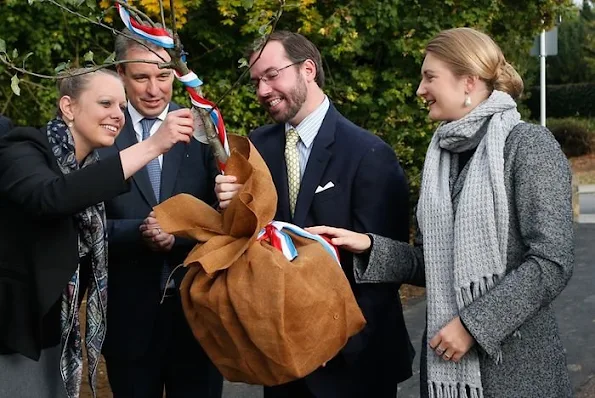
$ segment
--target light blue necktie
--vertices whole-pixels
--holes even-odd
[[[161,172],[161,168],[158,158],[155,158],[149,162],[146,167],[148,172],[149,177],[157,203],[161,202],[160,201],[160,192]],[[144,118],[141,120],[142,130],[142,140],[144,141],[150,137],[150,132],[151,128],[157,119],[153,118]]]
[[[159,163],[159,159],[155,158],[146,165],[148,173],[157,204],[160,200],[161,167]],[[172,279],[167,283],[171,269],[167,263],[165,263],[162,269],[161,284],[161,289],[170,288],[174,288],[175,285]],[[144,141],[150,137],[150,130],[157,119],[153,118],[144,118],[141,120],[142,132],[142,140]]]

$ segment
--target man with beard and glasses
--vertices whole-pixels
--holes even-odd
[[[257,43],[250,52],[251,78],[258,100],[277,124],[259,127],[249,135],[251,140],[269,167],[278,195],[276,220],[290,222],[302,227],[321,225],[350,227],[361,232],[370,232],[404,241],[409,241],[408,183],[393,150],[378,137],[352,123],[339,113],[322,90],[324,79],[320,52],[308,39],[296,33],[278,31],[271,34],[268,41]],[[337,356],[305,378],[274,387],[265,387],[264,398],[353,397],[395,398],[397,390],[397,383],[411,377],[411,364],[414,354],[404,322],[397,288],[384,284],[354,284],[352,254],[340,252],[341,264],[367,322],[364,330],[351,338]],[[221,208],[226,208],[241,187],[234,176],[220,174],[216,179],[216,191]]]

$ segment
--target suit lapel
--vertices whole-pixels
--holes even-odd
[[[151,207],[156,206],[157,202],[154,194],[146,167],[143,167],[131,177],[133,181],[144,198]],[[116,139],[115,143],[119,151],[127,148],[137,143],[138,143],[132,120],[127,110],[125,114],[126,120],[125,125],[123,129]]]
[[[283,123],[273,127],[271,132],[264,137],[261,144],[257,148],[268,167],[272,177],[278,195],[277,210],[275,219],[283,221],[291,221],[288,194],[287,172],[284,155],[285,141],[285,131]]]
[[[175,187],[175,183],[180,166],[187,151],[187,144],[181,143],[177,143],[174,147],[163,156],[163,160],[161,177],[160,196],[162,201],[172,196],[173,191]]]
[[[179,143],[170,148],[172,149],[163,155],[160,192],[161,201],[171,197],[174,191],[177,175],[184,157],[187,153],[189,144]],[[168,113],[181,108],[176,103],[170,103],[168,110]]]
[[[297,200],[295,213],[292,222],[299,226],[304,226],[305,220],[313,200],[316,188],[321,183],[321,179],[332,153],[328,147],[335,141],[335,132],[337,112],[331,103],[319,131],[314,140],[312,150],[300,185],[300,189]]]

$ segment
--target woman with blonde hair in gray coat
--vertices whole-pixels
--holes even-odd
[[[564,288],[572,274],[574,260],[571,197],[571,175],[568,162],[554,138],[546,128],[522,122],[515,103],[523,89],[523,81],[490,37],[471,28],[455,28],[441,32],[427,44],[418,93],[427,103],[430,119],[442,122],[434,134],[426,155],[417,212],[418,231],[414,246],[378,236],[322,226],[310,228],[311,232],[330,235],[333,244],[358,253],[354,267],[356,280],[361,283],[397,282],[425,286],[427,290],[427,324],[421,359],[421,396],[433,398],[488,397],[559,398],[572,396],[564,353],[551,303]]]

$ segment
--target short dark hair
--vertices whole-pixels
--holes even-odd
[[[317,47],[312,42],[302,35],[297,33],[286,31],[275,31],[269,35],[255,41],[251,47],[247,52],[247,58],[251,57],[256,53],[260,52],[267,42],[277,41],[281,43],[290,61],[297,63],[303,60],[309,59],[313,61],[316,67],[316,76],[315,81],[321,89],[324,86],[325,78],[322,62],[321,55]]]
[[[134,48],[150,51],[151,50],[156,52],[161,50],[163,48],[155,44],[140,37],[136,37],[128,28],[124,28],[116,36],[114,48],[115,54],[115,60],[118,61],[126,60],[128,51]],[[124,68],[125,64],[120,64],[120,68]],[[135,39],[130,38],[135,36]]]

